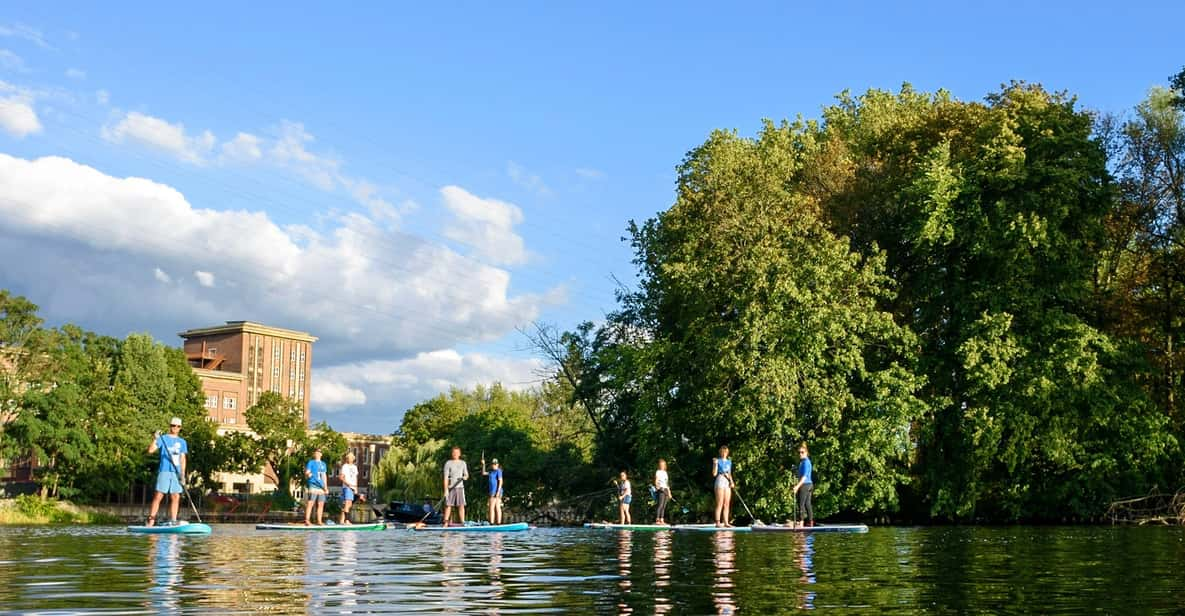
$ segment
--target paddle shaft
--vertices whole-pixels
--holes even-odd
[[[735,488],[735,484],[732,490],[737,497],[740,501],[753,522],[762,525],[764,524],[757,520],[748,507],[744,500],[736,489]]]
[[[164,445],[163,434],[157,438],[162,450],[165,450],[166,457],[169,461],[177,476],[183,492],[193,511],[198,522],[201,523],[200,515],[189,493],[179,468],[173,459],[171,454]]]
[[[421,524],[435,511],[439,511],[440,507],[447,501],[448,492],[460,485],[461,481],[458,481],[450,486],[448,490],[446,490],[445,494],[433,510],[426,513],[417,524]],[[447,524],[447,520],[442,520],[442,524]]]

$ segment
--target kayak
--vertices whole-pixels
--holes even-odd
[[[431,526],[413,527],[410,529],[420,532],[506,532],[524,531],[529,530],[530,526],[525,522],[495,525],[441,526]]]
[[[142,534],[209,534],[213,531],[209,525],[202,523],[179,522],[178,524],[166,524],[150,526],[138,525],[130,525],[126,527],[128,532]]]
[[[586,523],[582,526],[585,528],[599,529],[622,530],[651,531],[666,531],[673,530],[674,527],[670,525],[648,524],[626,524],[604,523]]]
[[[750,532],[753,528],[748,526],[730,527],[719,527],[712,524],[682,524],[674,526],[674,529],[680,531],[718,532]]]
[[[381,522],[366,524],[343,524],[321,525],[311,525],[307,526],[302,523],[272,524],[258,524],[255,526],[256,530],[306,531],[380,531],[386,529],[386,523]]]
[[[844,533],[867,533],[869,529],[866,525],[860,524],[818,525],[807,527],[794,527],[778,524],[762,526],[755,526],[751,529],[756,532],[768,532],[815,533],[823,532]]]

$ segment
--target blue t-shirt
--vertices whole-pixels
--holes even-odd
[[[813,484],[812,477],[812,471],[813,467],[809,458],[803,458],[800,462],[798,469],[798,475],[800,478],[804,478],[804,484]]]
[[[308,487],[312,488],[325,489],[320,474],[327,473],[327,467],[324,461],[312,459],[306,465],[306,470],[311,474],[308,480]]]
[[[179,473],[181,466],[181,456],[188,453],[187,442],[183,438],[167,434],[159,436],[158,442],[160,462],[158,472],[168,472]]]
[[[717,470],[718,474],[730,474],[732,469],[732,463],[731,459],[717,459]]]
[[[502,468],[491,469],[489,473],[489,494],[493,496],[499,496],[502,494],[499,490],[499,481],[502,477]]]

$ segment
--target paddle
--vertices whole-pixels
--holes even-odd
[[[433,513],[439,510],[443,506],[447,499],[448,492],[457,487],[463,480],[454,483],[446,490],[445,495],[436,505],[433,509],[425,513],[425,515],[420,520],[412,526],[418,526],[424,523],[425,520]],[[442,525],[447,525],[447,520],[442,520]]]
[[[734,484],[732,488],[733,494],[735,494],[740,501],[744,507],[746,511],[753,521],[753,525],[758,526],[765,526],[765,523],[755,517],[749,509],[747,505],[744,500],[736,489]]]
[[[173,459],[171,453],[164,446],[163,435],[158,435],[158,441],[161,445],[161,449],[165,450],[166,456],[178,477],[178,480],[193,511],[198,522],[201,523],[200,515],[193,502],[181,473],[176,463]]]

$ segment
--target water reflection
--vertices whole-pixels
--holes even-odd
[[[178,591],[182,578],[182,573],[180,560],[183,537],[175,535],[149,535],[150,545],[149,556],[152,581],[148,606],[158,612],[175,613],[180,606]]]
[[[671,545],[672,539],[672,532],[659,532],[654,534],[654,552],[653,556],[654,576],[654,614],[666,614],[671,612],[674,606],[669,595],[669,588],[671,584],[672,549]]]
[[[734,593],[735,586],[732,577],[736,570],[736,534],[732,532],[713,532],[713,557],[714,567],[712,583],[712,601],[715,608],[715,613],[721,615],[730,615],[735,613],[737,605]]]
[[[629,531],[617,531],[617,561],[618,587],[620,591],[620,600],[617,606],[619,614],[633,614],[633,609],[627,602],[632,585],[631,568],[633,533]]]

